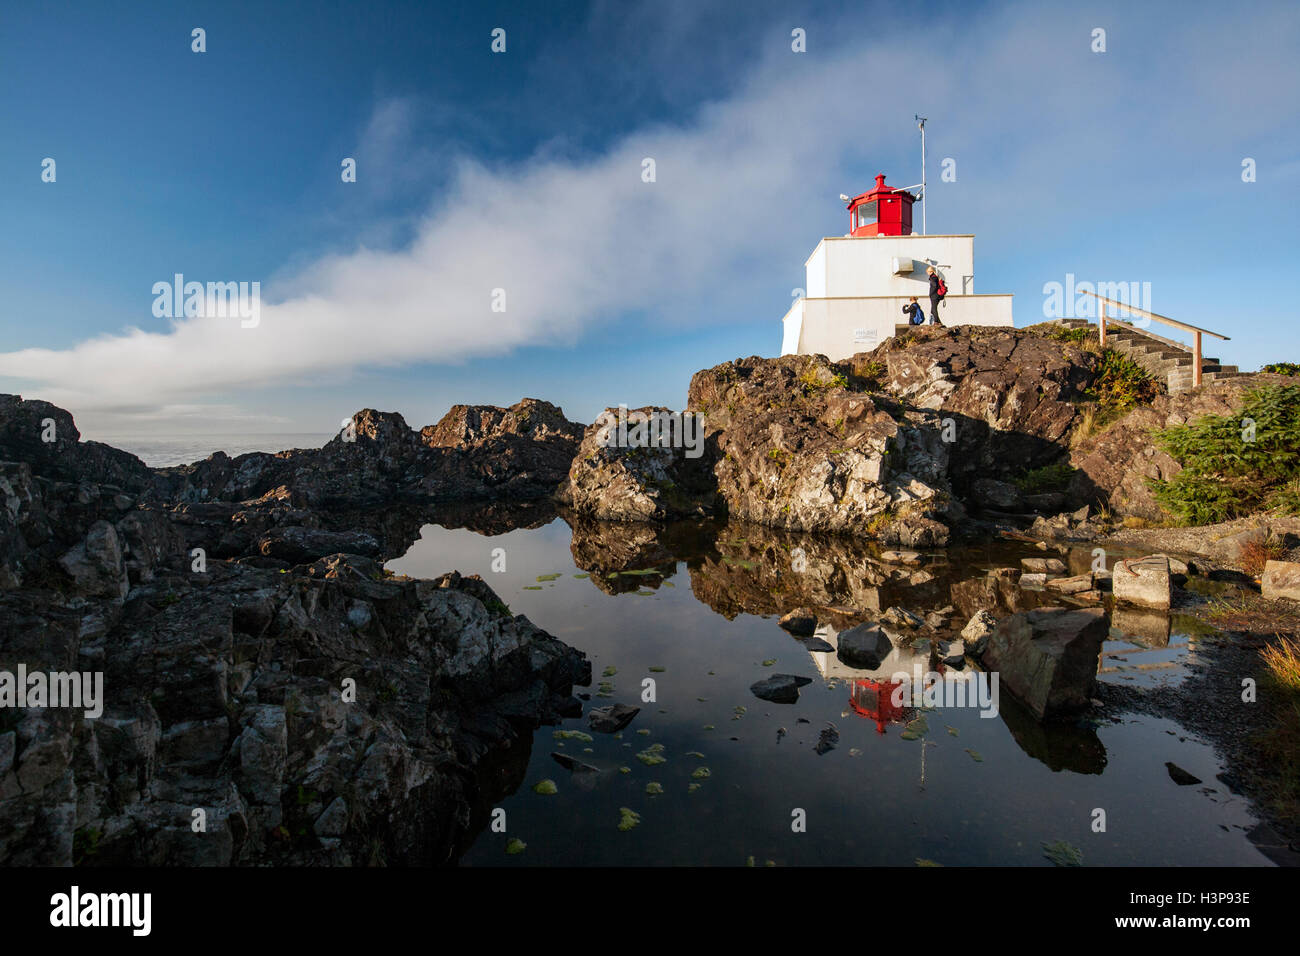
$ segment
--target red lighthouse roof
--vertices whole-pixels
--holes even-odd
[[[912,206],[916,199],[911,193],[885,185],[885,174],[877,174],[875,188],[850,199],[848,206],[850,217],[850,235],[856,237],[887,235],[903,236],[912,234]]]

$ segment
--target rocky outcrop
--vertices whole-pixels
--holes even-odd
[[[378,562],[401,537],[418,535],[420,513],[392,507],[371,520],[376,533],[328,524],[353,520],[321,502],[365,500],[364,478],[405,482],[423,444],[397,417],[361,413],[352,447],[323,448],[314,467],[295,452],[230,469],[216,457],[178,477],[71,438],[60,452],[0,463],[0,674],[83,674],[104,690],[95,706],[50,706],[51,701],[8,702],[0,711],[0,863],[23,865],[116,864],[134,865],[439,863],[451,860],[486,819],[489,806],[523,779],[533,727],[581,711],[571,686],[591,681],[586,658],[508,610],[483,581],[450,573],[433,580],[392,579]],[[49,417],[69,437],[72,421],[38,402],[0,404],[0,456],[30,451],[25,429]],[[250,501],[195,501],[195,478],[219,496],[276,482],[270,492]],[[168,488],[180,490],[182,501],[161,500]],[[359,479],[341,462],[352,457]]]
[[[160,500],[184,502],[243,502],[275,494],[302,507],[338,509],[374,508],[405,500],[462,501],[489,499],[529,500],[551,496],[565,479],[581,433],[581,426],[566,420],[560,408],[531,398],[508,408],[489,406],[454,406],[440,422],[416,433],[398,413],[363,409],[352,416],[350,423],[320,449],[245,454],[232,458],[221,452],[195,464],[157,470],[154,482]]]
[[[1190,422],[1205,415],[1230,415],[1240,406],[1244,392],[1258,376],[1219,380],[1194,391],[1159,396],[1148,406],[1139,406],[1101,433],[1082,441],[1071,451],[1070,462],[1078,471],[1071,482],[1069,493],[1074,500],[1081,502],[1103,502],[1114,514],[1158,521],[1167,517],[1154,499],[1149,482],[1156,479],[1169,480],[1181,471],[1181,465],[1156,444],[1156,433],[1162,429]]]
[[[557,498],[578,513],[603,520],[628,521],[652,521],[708,515],[716,510],[719,500],[712,471],[712,456],[706,457],[702,447],[688,448],[684,441],[674,442],[671,432],[660,431],[658,441],[647,441],[633,433],[631,441],[625,441],[629,427],[624,423],[620,440],[619,410],[610,408],[585,432]],[[624,419],[636,424],[658,415],[661,422],[682,421],[682,417],[663,407],[649,407],[623,411]]]
[[[940,433],[940,421],[932,412],[916,411],[873,395],[846,375],[848,369],[818,356],[784,356],[777,359],[746,358],[696,373],[690,385],[688,408],[704,417],[718,490],[729,515],[775,527],[866,535],[911,547],[931,547],[948,542],[950,532],[946,522],[955,515],[946,480],[950,452]]]
[[[952,421],[952,444],[947,475],[958,495],[966,496],[978,479],[1008,480],[1058,459],[1080,415],[1079,406],[1097,373],[1096,355],[1028,331],[975,327],[945,328],[922,327],[890,339],[871,352],[857,354],[848,362],[855,376],[878,383],[889,394],[917,408],[931,410]],[[997,493],[999,507],[1011,508],[1016,504]]]

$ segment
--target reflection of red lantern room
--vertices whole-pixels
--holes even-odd
[[[884,186],[885,174],[877,174],[875,188],[853,198],[848,205],[850,216],[850,237],[878,236],[904,236],[912,234],[912,207],[916,197],[905,190]]]
[[[893,701],[894,692],[903,685],[897,681],[882,682],[866,679],[852,680],[850,706],[860,716],[876,722],[878,733],[884,735],[886,724],[903,722],[908,708],[904,705],[896,705]]]

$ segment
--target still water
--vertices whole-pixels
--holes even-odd
[[[618,702],[642,708],[622,734],[589,733],[586,715],[535,732],[525,779],[499,806],[506,810],[507,833],[481,832],[461,859],[464,865],[759,865],[1051,865],[1044,845],[1079,852],[1083,865],[1270,865],[1244,834],[1256,822],[1247,803],[1214,778],[1223,768],[1212,748],[1170,721],[1137,714],[1093,716],[1045,729],[1002,692],[998,716],[984,719],[975,707],[911,710],[894,720],[873,710],[853,672],[832,654],[813,652],[778,626],[779,614],[802,605],[818,608],[821,636],[897,605],[922,615],[951,606],[952,638],[979,605],[999,616],[1051,599],[987,584],[987,570],[1043,554],[1026,545],[1000,543],[933,553],[919,569],[890,566],[868,544],[734,525],[684,524],[663,528],[555,519],[491,534],[431,524],[391,571],[426,578],[453,569],[482,575],[511,609],[588,655],[594,672],[585,709]],[[1179,681],[1198,640],[1161,620],[1119,621],[1102,658],[1101,681]],[[794,704],[769,703],[751,694],[750,685],[776,672],[810,678]],[[1202,785],[1179,786],[1168,774],[1168,760],[1201,779]],[[552,754],[575,758],[596,770],[572,774]],[[1072,572],[1086,570],[1090,553],[1066,554]],[[645,680],[653,680],[655,701],[642,701]],[[1093,831],[1098,808],[1105,811],[1105,832]],[[520,853],[506,853],[512,838],[527,845]],[[544,781],[554,782],[554,794],[534,791]]]

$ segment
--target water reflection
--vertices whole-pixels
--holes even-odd
[[[1212,782],[1220,767],[1211,748],[1146,717],[1099,725],[1088,717],[1045,725],[1003,692],[995,720],[970,707],[926,707],[895,701],[896,672],[953,674],[943,651],[978,610],[1000,617],[1037,606],[1071,604],[1070,598],[1015,585],[1020,558],[1044,554],[1026,544],[1001,542],[912,556],[893,553],[856,539],[804,535],[733,523],[699,520],[664,526],[599,522],[534,505],[513,522],[507,508],[439,512],[404,556],[388,565],[395,571],[428,577],[453,567],[482,575],[512,609],[589,654],[597,680],[588,706],[627,702],[642,711],[621,734],[587,734],[585,717],[537,731],[521,783],[515,753],[501,801],[527,852],[506,857],[504,835],[486,830],[467,842],[464,863],[489,864],[743,863],[750,855],[784,864],[912,864],[918,856],[951,864],[1045,864],[1040,844],[1063,839],[1084,849],[1086,863],[1174,865],[1263,863],[1244,835],[1253,820],[1240,800],[1215,801],[1169,783],[1166,760]],[[1170,628],[1168,615],[1117,614],[1101,656],[1102,679],[1128,679],[1135,652],[1171,655],[1167,675],[1182,667],[1188,636]],[[853,668],[837,654],[840,635],[856,625],[881,620],[897,607],[916,613],[924,624],[890,627],[890,650],[874,669]],[[750,685],[780,673],[811,678],[791,704],[757,699]],[[1122,835],[1092,834],[1087,807],[1128,814]],[[817,619],[815,632],[800,639],[777,626],[776,618],[803,607]],[[819,823],[794,839],[789,824],[792,806]],[[1088,569],[1091,553],[1061,553],[1073,573]],[[619,830],[623,806],[641,815],[635,828]],[[659,764],[638,759],[652,745],[663,746]],[[532,786],[553,779],[559,793],[539,796]],[[493,570],[492,554],[508,555],[508,571]],[[968,660],[960,674],[976,675],[979,668]],[[643,699],[648,679],[656,696]]]

